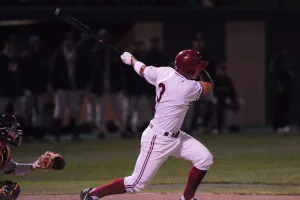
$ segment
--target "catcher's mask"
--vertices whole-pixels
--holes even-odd
[[[4,113],[0,115],[0,139],[2,142],[10,144],[16,146],[20,146],[22,140],[22,136],[23,130],[21,130],[20,125],[14,115]]]

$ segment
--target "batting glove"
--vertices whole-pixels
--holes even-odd
[[[133,56],[132,54],[128,52],[124,52],[121,56],[121,60],[124,61],[122,62],[128,65],[131,65]]]
[[[40,169],[39,160],[40,159],[36,160],[32,165],[32,168],[33,170],[38,169]]]

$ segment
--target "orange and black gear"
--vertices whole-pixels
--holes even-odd
[[[4,181],[0,181],[0,199],[3,200],[16,200],[18,197],[20,193],[20,187],[16,182],[8,181],[10,180],[6,180]],[[11,156],[11,151],[8,145],[7,145],[0,147],[0,172],[2,171],[7,164],[11,159],[10,154]]]
[[[8,181],[10,180],[6,180],[4,181],[0,181],[0,199],[3,200],[15,200],[19,197],[20,193],[20,187],[16,182]]]
[[[0,148],[0,171],[2,171],[2,170],[10,160],[11,156],[10,158],[11,154],[11,151],[8,145],[6,145]]]

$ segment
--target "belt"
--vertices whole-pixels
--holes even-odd
[[[178,138],[178,137],[180,133],[180,131],[178,131],[174,133],[168,132],[164,132],[164,134],[163,135],[167,137],[169,137]],[[153,125],[151,124],[149,125],[151,129],[153,129]]]

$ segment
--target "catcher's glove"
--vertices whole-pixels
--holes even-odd
[[[64,169],[65,165],[65,162],[64,157],[58,154],[53,152],[47,151],[41,156],[39,158],[36,162],[32,165],[33,169],[37,169],[52,170],[60,170]]]

